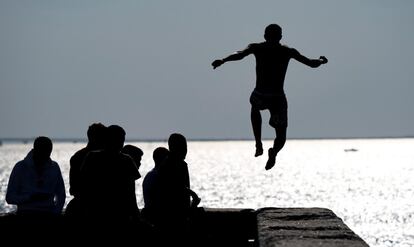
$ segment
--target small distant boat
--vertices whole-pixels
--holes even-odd
[[[350,149],[344,149],[345,152],[356,152],[359,150],[357,149],[352,148]]]

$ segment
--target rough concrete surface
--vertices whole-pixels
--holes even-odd
[[[318,246],[323,247],[327,246],[340,247],[364,247],[369,246],[365,242],[348,227],[344,223],[341,219],[334,214],[331,210],[322,208],[262,208],[257,211],[257,238],[259,247],[297,247]]]

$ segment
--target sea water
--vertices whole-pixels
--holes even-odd
[[[288,140],[284,148],[277,157],[276,167],[266,172],[264,168],[267,158],[266,153],[259,158],[254,157],[254,141],[193,141],[188,143],[188,154],[186,160],[189,166],[192,189],[198,193],[202,200],[200,206],[215,208],[251,208],[255,209],[263,207],[322,207],[332,209],[354,231],[364,239],[370,246],[414,246],[414,178],[414,139],[349,139],[345,140]],[[9,212],[15,209],[13,205],[8,205],[4,199],[10,172],[16,162],[24,158],[31,148],[31,144],[6,144],[0,145],[0,212]],[[52,158],[59,163],[65,182],[67,193],[67,203],[71,198],[68,192],[69,159],[76,151],[85,146],[85,143],[55,143]],[[133,144],[139,146],[144,152],[140,173],[144,176],[153,167],[152,152],[158,146],[167,146],[166,142],[138,142]],[[139,207],[143,207],[142,178],[136,182],[136,194]],[[264,148],[270,147],[272,141],[264,141]]]

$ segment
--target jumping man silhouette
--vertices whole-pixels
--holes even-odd
[[[288,121],[287,112],[288,105],[283,86],[289,61],[292,58],[310,67],[315,68],[328,62],[327,58],[321,55],[319,59],[311,59],[304,56],[295,49],[281,44],[280,41],[282,37],[282,30],[280,26],[276,24],[270,24],[265,29],[264,36],[266,42],[249,44],[246,49],[237,52],[223,59],[215,60],[212,64],[214,69],[229,61],[235,61],[240,60],[252,53],[256,59],[256,86],[250,97],[251,109],[251,121],[256,144],[255,158],[263,154],[263,147],[261,139],[261,128],[262,120],[260,110],[270,110],[270,116],[269,125],[275,128],[276,136],[273,145],[268,151],[268,160],[265,167],[266,171],[270,169],[275,165],[277,153],[283,148],[286,141],[286,137]]]

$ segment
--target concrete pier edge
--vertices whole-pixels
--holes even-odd
[[[257,238],[258,246],[263,247],[274,247],[278,246],[291,247],[302,247],[313,246],[326,247],[330,246],[351,247],[364,247],[369,246],[365,241],[356,234],[331,210],[324,208],[261,208],[256,211],[257,225]]]

